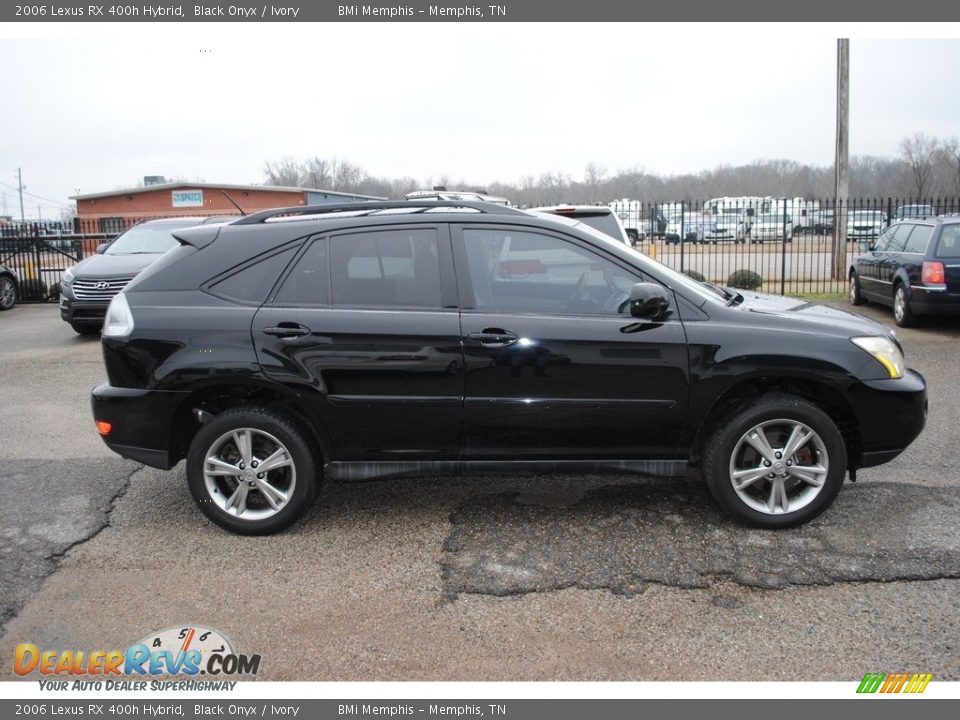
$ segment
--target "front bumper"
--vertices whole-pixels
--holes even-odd
[[[928,409],[928,402],[925,379],[918,372],[908,369],[902,378],[864,381],[852,388],[850,394],[857,418],[861,444],[861,455],[859,459],[851,458],[857,467],[870,467],[893,460],[917,438],[925,426]]]
[[[123,457],[161,469],[169,469],[180,460],[182,449],[174,446],[174,430],[178,412],[189,395],[187,392],[150,390],[115,387],[105,383],[93,388],[91,402],[94,420],[109,422],[112,426],[109,434],[100,436],[109,448]]]
[[[102,326],[110,302],[81,301],[69,298],[61,292],[59,306],[61,317],[65,322],[80,324],[96,325]]]

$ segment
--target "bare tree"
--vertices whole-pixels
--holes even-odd
[[[277,161],[265,163],[264,174],[269,185],[296,187],[300,186],[302,175],[302,170],[301,166],[294,158],[287,156]]]
[[[598,165],[592,162],[588,162],[585,169],[585,174],[584,181],[587,187],[589,194],[589,202],[592,203],[596,202],[601,185],[607,177],[607,168],[603,165]]]
[[[302,178],[305,187],[316,189],[329,189],[332,183],[331,160],[315,156],[306,160],[303,164]]]
[[[942,142],[941,147],[942,159],[946,169],[945,175],[951,178],[952,191],[960,198],[960,141],[955,135]]]
[[[930,191],[931,187],[935,161],[939,145],[937,140],[923,133],[917,133],[910,137],[904,138],[900,144],[901,154],[908,167],[912,184],[911,190],[915,191],[917,199],[925,197],[925,193]]]

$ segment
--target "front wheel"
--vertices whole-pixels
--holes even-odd
[[[0,278],[0,311],[4,311],[13,308],[17,300],[17,290],[16,285],[10,277],[4,276]]]
[[[319,491],[318,465],[313,449],[300,429],[286,416],[264,408],[238,408],[223,413],[201,427],[192,441],[187,457],[187,481],[192,495],[202,512],[215,523],[232,532],[247,535],[263,535],[277,532],[289,526],[311,506]]]
[[[851,305],[856,306],[862,305],[866,302],[862,294],[861,288],[858,276],[856,272],[851,272],[849,286],[849,301]]]
[[[737,520],[750,526],[772,529],[795,527],[815,518],[831,504],[841,487],[846,473],[847,455],[844,440],[833,420],[818,407],[796,396],[774,392],[730,414],[706,444],[703,456],[703,471],[708,488],[719,505]]]

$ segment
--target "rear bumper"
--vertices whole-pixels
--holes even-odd
[[[950,293],[944,288],[937,289],[920,286],[912,286],[910,294],[910,308],[916,314],[941,314],[956,315],[960,314],[960,294]]]
[[[184,392],[121,388],[103,384],[93,388],[91,402],[94,421],[105,421],[111,424],[110,434],[100,436],[109,448],[123,457],[162,469],[169,469],[179,461],[180,455],[173,442],[177,412],[190,393]]]
[[[918,437],[925,425],[928,407],[925,379],[918,372],[907,369],[903,378],[868,381],[863,381],[851,390],[851,396],[857,417],[861,442],[860,458],[851,458],[857,467],[870,467],[888,462],[896,457]]]

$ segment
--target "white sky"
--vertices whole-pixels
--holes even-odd
[[[17,217],[16,168],[23,167],[28,217],[55,216],[69,195],[131,186],[148,173],[226,183],[262,183],[264,162],[282,157],[339,156],[376,175],[463,179],[479,185],[557,170],[579,178],[590,160],[613,171],[636,167],[668,175],[779,157],[821,165],[833,162],[836,36],[851,36],[851,153],[893,156],[902,137],[920,131],[937,136],[960,135],[960,39],[960,29],[959,25],[590,24],[423,24],[137,24],[0,26],[0,56],[6,100],[0,134],[0,201]]]

